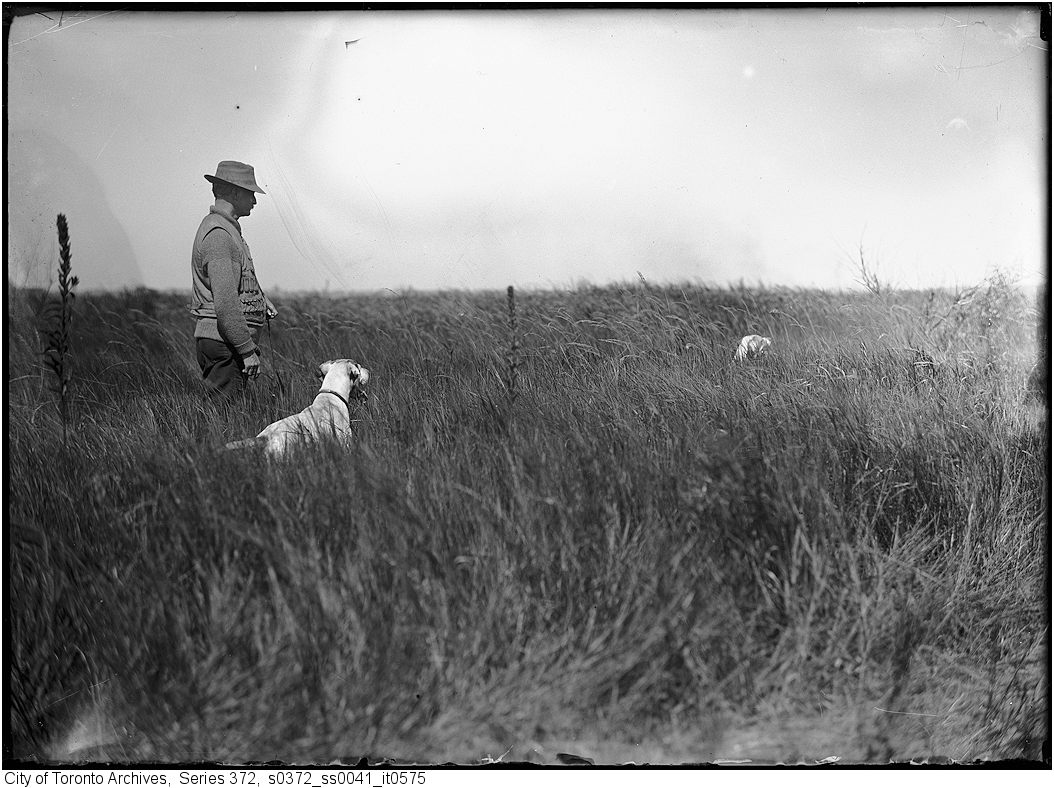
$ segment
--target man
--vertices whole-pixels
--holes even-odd
[[[220,161],[215,174],[203,176],[212,183],[215,203],[201,223],[194,240],[191,263],[193,292],[190,310],[196,321],[194,334],[198,361],[208,393],[225,400],[244,390],[246,380],[259,376],[260,360],[257,344],[260,329],[266,321],[277,316],[277,310],[264,294],[257,279],[248,245],[242,236],[239,219],[249,215],[256,202],[255,193],[266,193],[256,184],[253,167],[236,161]]]

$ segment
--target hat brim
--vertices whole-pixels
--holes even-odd
[[[267,194],[264,190],[254,183],[253,186],[249,187],[219,178],[213,175],[205,174],[203,178],[212,183],[222,183],[239,187],[251,191],[262,194]]]

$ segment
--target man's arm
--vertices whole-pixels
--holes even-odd
[[[240,266],[236,260],[233,240],[227,232],[217,229],[208,233],[202,242],[202,250],[213,296],[219,334],[227,342],[234,346],[236,352],[244,359],[257,355],[257,348],[251,336],[242,311],[238,290],[241,276]]]

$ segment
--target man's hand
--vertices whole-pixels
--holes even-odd
[[[261,362],[258,354],[254,352],[249,356],[243,358],[243,368],[246,375],[250,378],[255,378],[259,375]]]
[[[265,304],[266,318],[269,320],[274,319],[278,316],[278,311],[276,307],[265,296]]]

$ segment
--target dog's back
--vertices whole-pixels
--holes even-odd
[[[302,411],[272,424],[265,428],[256,438],[264,440],[267,452],[274,455],[280,455],[293,446],[328,436],[342,437],[350,425],[350,416],[344,402],[336,402],[331,395],[320,393],[310,405]]]
[[[748,335],[743,337],[736,352],[735,357],[735,361],[742,361],[751,358],[757,358],[765,354],[771,345],[771,338],[758,335]]]

